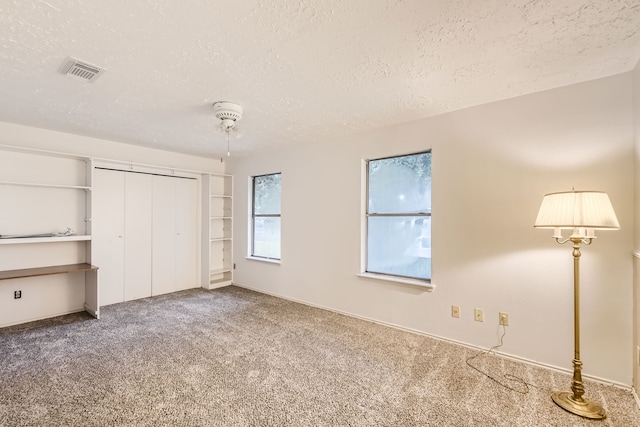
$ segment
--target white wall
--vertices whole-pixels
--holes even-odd
[[[640,61],[633,71],[633,122],[634,126],[635,160],[635,208],[634,247],[636,251],[640,253]]]
[[[240,285],[486,348],[496,344],[498,310],[511,314],[503,349],[505,353],[570,370],[573,356],[572,271],[571,247],[554,243],[549,230],[534,230],[533,224],[544,193],[574,188],[608,191],[623,230],[601,233],[595,243],[582,250],[582,357],[585,374],[628,385],[632,382],[631,340],[632,326],[632,263],[629,255],[633,245],[633,152],[631,73],[617,76],[476,107],[399,126],[388,127],[354,136],[231,161],[227,170],[235,175],[234,259],[237,264],[234,281]],[[361,160],[413,152],[433,148],[433,293],[415,287],[359,278]],[[282,265],[275,265],[245,259],[247,248],[248,179],[251,175],[282,171]],[[473,322],[473,307],[485,309],[485,323]],[[456,320],[450,316],[451,304],[461,305],[462,317]]]
[[[633,74],[633,120],[634,124],[635,160],[635,191],[634,228],[635,232],[634,243],[634,294],[633,323],[634,335],[632,354],[634,371],[634,387],[636,392],[640,392],[640,288],[640,63],[636,65]]]
[[[130,162],[210,172],[224,172],[226,164],[217,159],[195,156],[121,143],[113,141],[87,137],[39,128],[4,122],[0,122],[0,144],[5,145],[34,148],[44,150],[116,160],[121,160]]]

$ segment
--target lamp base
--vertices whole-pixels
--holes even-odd
[[[582,401],[578,401],[573,398],[573,393],[569,392],[553,392],[551,397],[557,405],[570,412],[586,418],[598,420],[606,418],[606,410],[598,403],[588,399],[582,399]]]

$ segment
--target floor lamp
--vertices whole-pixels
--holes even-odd
[[[558,243],[563,244],[570,241],[573,245],[574,269],[574,344],[573,377],[571,385],[571,392],[552,392],[552,398],[555,403],[564,409],[580,416],[592,419],[603,419],[607,416],[605,409],[598,403],[583,397],[585,391],[581,373],[582,365],[580,358],[580,316],[579,269],[580,249],[581,245],[590,245],[595,237],[595,230],[605,230],[620,229],[619,224],[607,193],[591,191],[572,191],[548,194],[544,196],[534,227],[541,228],[554,229],[553,237]],[[568,237],[564,238],[561,230],[571,230],[572,234]]]

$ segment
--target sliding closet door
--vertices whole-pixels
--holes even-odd
[[[176,290],[180,290],[199,287],[198,278],[198,246],[199,242],[198,237],[198,188],[197,181],[193,179],[175,179],[176,233],[175,253],[176,267]]]
[[[175,291],[176,274],[175,265],[176,206],[175,195],[175,182],[179,179],[165,176],[153,176],[153,213],[152,236],[153,245],[152,254],[152,295],[159,295]]]
[[[125,301],[148,297],[152,295],[151,289],[152,243],[152,176],[147,174],[121,172],[125,177],[125,236],[124,295]]]
[[[107,305],[124,301],[124,237],[125,233],[124,216],[125,207],[124,198],[124,190],[125,182],[124,173],[110,170],[95,169],[93,178],[92,237],[92,263],[99,267],[99,300],[101,305]]]

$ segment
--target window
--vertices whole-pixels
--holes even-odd
[[[365,272],[427,281],[431,280],[431,151],[414,154],[371,160],[366,163],[367,188],[366,193],[366,237]]]
[[[251,233],[252,238],[251,247],[251,256],[255,257],[280,260],[281,220],[281,174],[279,173],[257,176],[252,177],[252,210]]]

